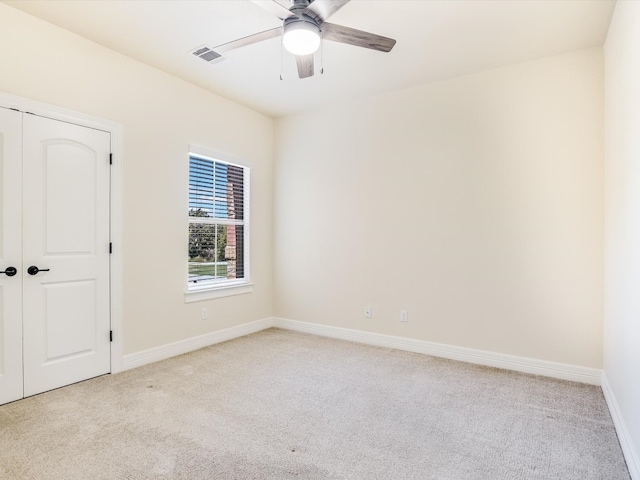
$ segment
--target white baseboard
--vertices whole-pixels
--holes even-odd
[[[491,352],[455,346],[402,337],[392,336],[319,324],[310,323],[280,318],[275,318],[272,326],[280,328],[367,344],[392,348],[477,364],[583,383],[595,385],[600,385],[602,371],[598,369]]]
[[[638,455],[638,450],[633,443],[610,383],[609,383],[605,372],[603,372],[601,381],[603,393],[611,415],[626,462],[632,480],[640,480],[640,459]]]
[[[269,328],[273,326],[273,318],[270,317],[263,319],[194,337],[135,353],[123,356],[122,365],[122,370],[127,370],[169,358],[178,355],[186,353],[215,344],[219,343],[260,331]]]
[[[253,333],[273,327],[361,343],[392,348],[477,364],[572,381],[597,385],[601,385],[602,371],[597,369],[497,353],[431,342],[415,339],[387,335],[338,327],[280,318],[269,317],[260,320],[168,344],[123,356],[122,370],[127,370]]]

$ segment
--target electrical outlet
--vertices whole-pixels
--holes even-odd
[[[368,306],[364,308],[364,317],[367,318],[372,318],[372,307]]]
[[[201,313],[201,319],[204,320],[208,318],[208,309],[206,308],[202,308]]]
[[[406,310],[401,310],[400,313],[400,321],[403,322],[408,322],[408,311]]]

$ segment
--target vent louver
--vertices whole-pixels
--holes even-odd
[[[224,57],[210,48],[210,47],[206,46],[202,46],[193,51],[192,50],[192,54],[204,60],[209,63],[213,64],[218,63],[226,59]]]

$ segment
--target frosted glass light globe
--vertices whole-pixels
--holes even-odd
[[[301,21],[299,22],[291,23],[285,26],[285,30],[283,36],[283,45],[289,52],[295,55],[308,55],[313,53],[319,48],[320,42],[320,32],[317,26],[307,22]]]

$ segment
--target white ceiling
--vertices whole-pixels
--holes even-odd
[[[320,54],[316,54],[316,76],[305,79],[298,79],[293,56],[285,52],[282,56],[284,80],[280,80],[281,56],[280,42],[277,38],[228,52],[226,61],[212,65],[192,55],[191,50],[204,44],[214,47],[232,40],[282,25],[278,19],[249,1],[240,0],[191,1],[187,0],[6,0],[5,3],[71,31],[130,57],[153,66],[268,115],[276,117],[354,98],[395,90],[496,67],[603,44],[615,3],[609,0],[353,0],[330,18],[331,22],[397,39],[397,44],[389,54],[326,41],[324,45],[324,75],[319,74]]]

